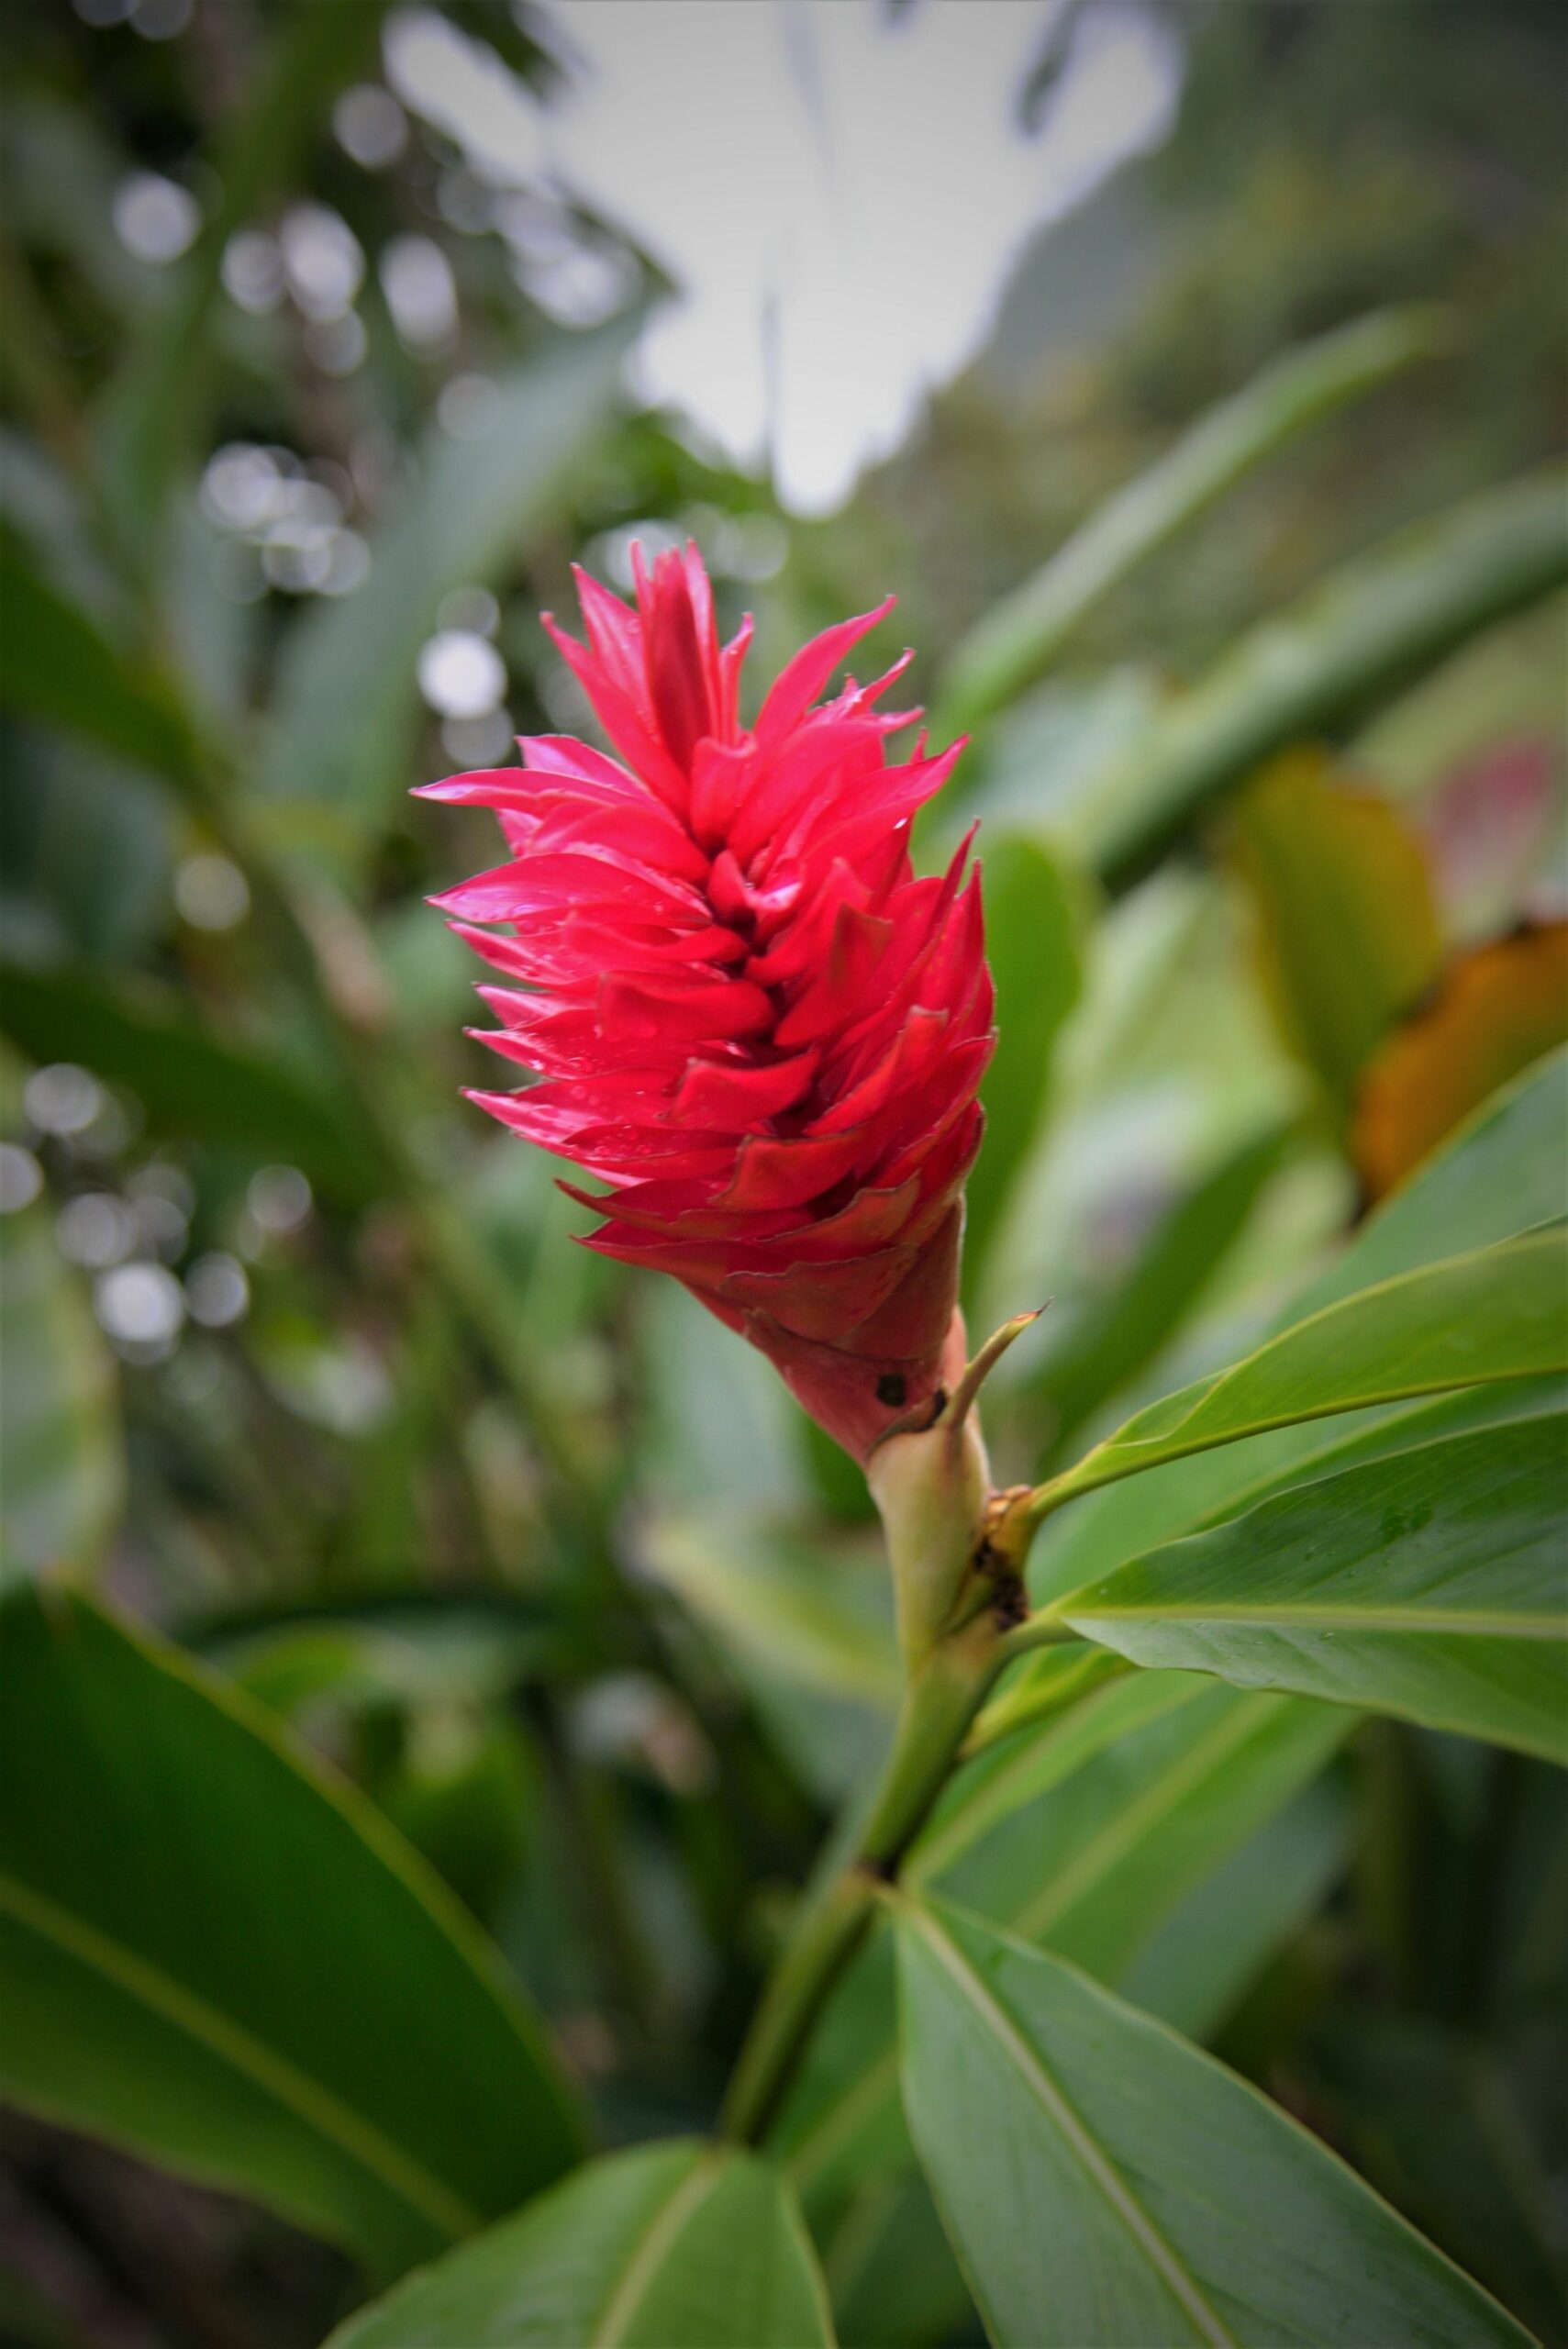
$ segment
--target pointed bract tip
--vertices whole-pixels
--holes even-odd
[[[938,1421],[955,1442],[988,1375],[1016,1340],[1043,1314],[1049,1305],[1049,1298],[1045,1304],[1015,1316],[997,1329],[966,1367]]]

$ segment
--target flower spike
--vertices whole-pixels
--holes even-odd
[[[510,1129],[573,1163],[602,1187],[571,1192],[606,1220],[584,1243],[619,1260],[666,1271],[772,1360],[807,1411],[861,1461],[885,1432],[961,1386],[966,1350],[956,1308],[963,1184],[982,1138],[977,1089],[995,1041],[978,887],[966,838],[943,876],[916,877],[908,852],[915,812],[944,782],[960,748],[889,762],[887,738],[910,718],[873,707],[904,668],[822,701],[830,675],[892,604],[829,629],[790,660],[748,729],[738,698],[750,624],[721,646],[701,557],[691,546],[634,562],[634,606],[579,573],[584,641],[546,624],[593,704],[616,756],[561,736],[522,741],[523,766],[470,774],[428,787],[428,796],[495,808],[507,861],[434,899],[503,981],[480,991],[502,1024],[484,1040],[539,1080],[522,1090],[472,1097]]]

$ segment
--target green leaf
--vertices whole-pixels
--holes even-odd
[[[1551,1228],[1396,1276],[1297,1323],[1236,1365],[1150,1406],[1042,1490],[1053,1507],[1079,1492],[1266,1430],[1425,1393],[1568,1370],[1568,1319],[1563,1311],[1564,1232]]]
[[[500,1699],[529,1680],[582,1667],[547,1617],[513,1598],[428,1588],[369,1601],[356,1609],[339,1599],[296,1606],[285,1612],[262,1608],[183,1625],[181,1641],[274,1711],[292,1716],[323,1697],[344,1708],[393,1704],[436,1708]]]
[[[986,847],[984,864],[987,957],[996,992],[996,1050],[980,1093],[986,1120],[984,1146],[968,1181],[965,1225],[965,1276],[973,1287],[1012,1186],[1041,1120],[1051,1083],[1052,1048],[1080,991],[1080,898],[1061,864],[1032,841],[1006,834]]]
[[[1551,1054],[1490,1098],[1414,1176],[1360,1228],[1350,1246],[1293,1304],[1287,1319],[1295,1323],[1347,1296],[1409,1270],[1524,1233],[1568,1213],[1568,1169],[1561,1141],[1568,1114],[1568,1052],[1567,1048]]]
[[[1140,1674],[1095,1690],[1033,1735],[984,1756],[960,1774],[906,1865],[906,1881],[947,1892],[1119,1985],[1170,1920],[1320,1773],[1351,1728],[1351,1716],[1331,1707],[1220,1688],[1190,1675]],[[878,1943],[852,1967],[817,2032],[772,2141],[814,2210],[862,2175],[895,2169],[909,2154],[898,2111],[888,1951]],[[1248,1925],[1253,1963],[1265,1954],[1276,1929],[1266,1909]],[[1244,1987],[1249,1965],[1245,1933],[1225,1975],[1231,1996]],[[1145,2004],[1163,2014],[1166,1984],[1146,1985]],[[1173,2000],[1185,1998],[1188,1976],[1178,1972],[1169,1987]]]
[[[1559,1052],[1499,1094],[1407,1186],[1362,1225],[1344,1252],[1291,1304],[1280,1325],[1287,1330],[1349,1296],[1459,1252],[1498,1242],[1562,1214],[1568,1204],[1562,1137],[1568,1125],[1568,1052]],[[1089,1495],[1048,1521],[1031,1559],[1030,1585],[1040,1600],[1073,1589],[1127,1559],[1264,1492],[1298,1464],[1367,1432],[1368,1414],[1330,1431],[1307,1421],[1181,1460]],[[1370,1440],[1377,1443],[1377,1422],[1393,1425],[1385,1409],[1374,1415]],[[1515,1408],[1507,1393],[1496,1397],[1505,1416]]]
[[[1281,1687],[1364,1707],[1568,1761],[1568,1612],[1563,1609],[1565,1545],[1562,1508],[1568,1459],[1568,1414],[1556,1414],[1451,1437],[1295,1488],[1207,1532],[1168,1545],[1058,1602],[1052,1610],[1079,1631],[1145,1665],[1205,1669],[1242,1687]]]
[[[1032,578],[990,610],[961,641],[943,677],[938,733],[942,739],[974,726],[1012,698],[1051,662],[1092,611],[1144,561],[1202,514],[1251,470],[1320,420],[1441,345],[1435,315],[1415,308],[1376,313],[1287,353],[1249,385],[1201,418],[1157,463],[1106,502]]]
[[[1202,1683],[1192,1675],[1165,1674],[1126,1678],[1092,1689],[1042,1731],[1020,1737],[969,1764],[945,1790],[905,1865],[904,1880],[912,1884],[937,1881],[984,1842],[994,1830],[1024,1810],[1030,1809],[1029,1887],[1040,1892],[1053,1876],[1053,1853],[1037,1848],[1033,1830],[1040,1821],[1030,1808],[1051,1797],[1052,1823],[1063,1825],[1073,1798],[1060,1790],[1106,1748],[1119,1748],[1148,1724],[1185,1710],[1202,1697]]]
[[[1069,804],[1047,807],[1053,835],[1116,886],[1142,871],[1204,806],[1283,748],[1345,728],[1387,700],[1483,629],[1540,599],[1568,578],[1568,526],[1562,472],[1553,469],[1496,490],[1359,558],[1293,606],[1244,636],[1215,669],[1171,704],[1143,737]]]
[[[1374,1200],[1397,1189],[1456,1126],[1502,1085],[1568,1040],[1568,918],[1522,921],[1507,932],[1449,959],[1434,989],[1389,1036],[1362,1074],[1349,1141],[1363,1189]]]
[[[1241,796],[1235,810],[1233,854],[1257,909],[1257,942],[1268,991],[1285,1038],[1320,1081],[1341,1130],[1351,1123],[1359,1077],[1399,1018],[1426,992],[1440,967],[1443,947],[1429,852],[1397,808],[1375,791],[1336,777],[1320,753],[1291,753],[1273,763]]]
[[[333,2334],[328,2349],[467,2349],[504,2342],[508,2349],[807,2349],[833,2339],[823,2287],[794,2201],[776,2171],[753,2154],[676,2139],[594,2161],[528,2207],[351,2318]]]
[[[1025,2349],[1154,2349],[1163,2343],[1259,2344],[1336,2343],[1362,2349],[1465,2349],[1529,2340],[1510,2317],[1403,2221],[1325,2147],[1236,2076],[1063,1965],[956,1910],[900,1900],[896,1906],[904,2096],[917,2151],[994,2341]]]
[[[472,1920],[363,1798],[318,1776],[263,1711],[174,1652],[143,1642],[79,1596],[51,1587],[15,1593],[5,1604],[0,1657],[0,1978],[6,2018],[0,2083],[17,2103],[131,2148],[153,2162],[266,2203],[306,2228],[352,2247],[382,2276],[444,2248],[559,2175],[578,2151],[578,2124],[531,2017]]]
[[[1311,1780],[1218,1868],[1194,1887],[1147,1940],[1115,1985],[1130,2004],[1155,2015],[1188,2037],[1207,2041],[1224,2025],[1262,1967],[1308,1923],[1349,1866],[1354,1806],[1345,1778],[1333,1768]]]
[[[310,803],[312,820],[337,821],[345,849],[417,779],[408,770],[418,706],[415,664],[444,597],[456,586],[487,584],[516,559],[528,535],[561,507],[572,462],[600,431],[614,403],[636,320],[571,337],[499,382],[496,421],[481,441],[458,441],[432,424],[417,451],[417,480],[394,520],[373,541],[369,581],[352,597],[322,601],[299,620],[284,645],[262,765],[262,786],[280,797]]]
[[[124,1504],[125,1464],[114,1366],[76,1275],[60,1256],[42,1207],[0,1220],[0,1577],[65,1566],[83,1574],[95,1566]]]
[[[394,1177],[374,1138],[366,1133],[349,1103],[317,1093],[284,1066],[248,1048],[221,1041],[191,1017],[173,995],[150,982],[107,982],[83,972],[42,972],[9,963],[0,965],[0,1021],[21,1051],[37,1061],[83,1059],[100,1078],[129,1086],[159,1130],[298,1164],[322,1189],[350,1206],[380,1197]]]
[[[1351,1717],[1330,1707],[1213,1689],[1195,1678],[1161,1673],[1167,1695],[1133,1734],[1103,1748],[1094,1763],[1007,1810],[996,1807],[1006,1781],[976,1798],[976,1810],[992,1814],[982,1837],[960,1803],[913,1854],[905,1878],[914,1889],[931,1887],[1118,1986],[1149,1938],[1183,1900],[1322,1770],[1352,1727]]]
[[[131,666],[81,610],[62,598],[39,576],[12,529],[0,527],[0,598],[6,622],[0,633],[0,706],[87,738],[171,781],[185,785],[200,766],[199,748],[172,690],[153,668]]]

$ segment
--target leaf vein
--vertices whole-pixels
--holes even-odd
[[[232,2067],[353,2159],[441,2233],[455,2242],[483,2225],[484,2216],[333,2094],[182,1984],[73,1913],[9,1876],[0,1876],[0,1908],[62,1951],[92,1968]]]

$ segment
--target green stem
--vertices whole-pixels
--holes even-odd
[[[984,1707],[970,1730],[959,1759],[964,1763],[1023,1731],[1076,1704],[1081,1698],[1107,1680],[1134,1669],[1128,1659],[1085,1643],[1082,1654],[1061,1658],[1062,1668],[1047,1678],[1023,1681]]]
[[[1052,1609],[1041,1609],[1031,1614],[1004,1635],[1001,1643],[1002,1661],[1008,1661],[1039,1648],[1080,1642],[1084,1635],[1064,1622]]]
[[[785,1950],[764,1993],[730,2083],[720,2124],[732,2140],[755,2143],[764,2134],[828,1995],[866,1933],[879,1886],[892,1879],[952,1770],[971,1722],[1001,1664],[1003,1643],[988,1614],[933,1648],[907,1682],[892,1744],[849,1859],[806,1901]]]

